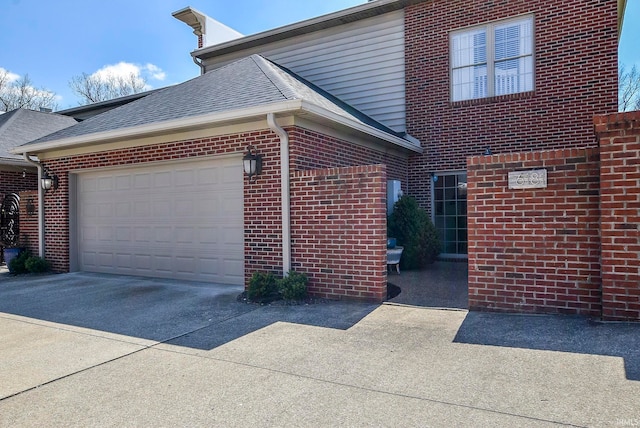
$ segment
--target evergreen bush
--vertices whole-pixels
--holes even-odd
[[[255,272],[250,280],[247,290],[246,296],[249,301],[260,302],[266,302],[278,299],[279,295],[278,290],[278,282],[275,276],[271,273]]]
[[[50,265],[48,261],[43,258],[36,256],[30,256],[25,262],[25,267],[28,272],[33,273],[42,273],[46,272],[50,269]]]
[[[426,211],[420,208],[416,200],[412,197],[404,195],[395,203],[393,213],[389,216],[387,226],[388,236],[397,238],[397,245],[404,247],[400,264],[403,269],[413,269],[422,268],[434,262],[441,249],[441,243],[436,229]]]
[[[10,273],[15,275],[28,273],[26,266],[26,262],[31,256],[29,250],[23,250],[9,262],[8,266]]]
[[[307,289],[308,279],[306,274],[293,271],[290,271],[289,275],[278,281],[279,290],[282,297],[287,300],[304,300],[307,296]]]
[[[8,266],[10,273],[14,274],[14,275],[30,273],[42,273],[46,272],[50,269],[50,265],[48,261],[38,256],[32,256],[28,250],[22,250],[18,255],[10,261]]]

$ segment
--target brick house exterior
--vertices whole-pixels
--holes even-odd
[[[10,149],[18,145],[25,143],[76,123],[74,119],[62,115],[19,108],[0,115],[0,205],[8,194],[16,194],[23,199],[25,211],[20,215],[19,244],[29,246],[32,250],[38,247],[37,234],[34,230],[31,216],[26,213],[26,205],[32,207],[38,205],[38,176],[36,167],[23,159],[21,155],[10,153]],[[0,263],[4,263],[2,245],[4,245],[0,239]]]
[[[428,173],[465,170],[467,157],[483,154],[489,147],[493,154],[579,147],[597,147],[597,142],[593,132],[592,118],[596,114],[604,114],[617,111],[617,27],[618,17],[615,1],[526,1],[474,2],[453,0],[420,2],[405,8],[407,83],[407,131],[423,143],[424,154],[411,157],[409,190],[427,210],[432,208]],[[535,60],[534,91],[456,102],[450,102],[449,35],[451,31],[511,17],[534,16]]]
[[[400,179],[406,176],[407,157],[366,148],[319,133],[296,127],[286,127],[292,138],[292,217],[293,269],[307,273],[310,278],[310,292],[319,297],[332,298],[352,298],[380,302],[386,295],[386,176]],[[282,244],[281,213],[279,207],[280,166],[277,136],[269,129],[249,133],[171,142],[102,153],[88,153],[81,156],[61,157],[45,161],[47,167],[60,177],[58,189],[46,195],[45,202],[47,237],[46,257],[56,271],[65,272],[70,270],[69,175],[96,168],[123,167],[127,165],[193,159],[194,153],[203,158],[234,154],[243,155],[249,141],[264,155],[263,171],[258,180],[244,183],[244,215],[245,281],[255,272],[273,272],[282,276]],[[305,156],[311,146],[324,148],[328,159],[312,161]],[[344,191],[344,197],[337,200],[334,186],[342,188],[354,186],[354,191]],[[373,181],[364,194],[358,184],[362,179],[361,175]],[[319,253],[325,254],[328,259],[335,258],[330,266],[319,262]],[[362,227],[370,221],[373,229],[369,238]],[[349,152],[348,156],[330,156],[336,150]],[[340,202],[331,212],[321,212],[319,208],[326,208]],[[318,219],[317,227],[309,227],[312,218]],[[317,180],[330,180],[330,184],[318,185]],[[312,168],[298,168],[313,162],[316,166]],[[344,227],[356,221],[358,228]],[[318,212],[314,212],[313,203],[319,204]],[[357,165],[377,165],[363,169]],[[374,250],[372,256],[365,254],[366,250]],[[317,252],[309,253],[309,246]],[[325,251],[317,251],[320,245]]]
[[[576,314],[594,316],[616,321],[640,320],[640,159],[640,111],[621,114],[599,115],[592,119],[599,143],[597,148],[565,149],[468,157],[469,184],[468,188],[470,241],[469,258],[469,305],[471,309],[517,312]],[[537,188],[512,188],[507,181],[510,172],[541,170],[547,171],[547,183]]]
[[[312,293],[321,297],[383,301],[385,294],[385,206],[386,180],[401,180],[403,190],[429,211],[444,242],[444,256],[470,260],[470,307],[477,309],[595,314],[606,312],[613,318],[635,314],[633,296],[620,309],[605,309],[600,290],[600,236],[596,229],[602,210],[598,196],[602,172],[592,117],[617,110],[617,43],[625,1],[500,1],[492,2],[376,0],[341,12],[211,46],[201,46],[206,34],[199,34],[198,50],[192,53],[204,72],[197,82],[217,74],[232,82],[244,75],[225,72],[248,58],[266,58],[274,86],[286,84],[280,95],[298,94],[311,103],[275,112],[288,138],[289,177],[281,176],[283,139],[260,117],[235,110],[234,102],[249,102],[242,106],[252,112],[272,88],[265,86],[251,95],[236,91],[217,124],[184,126],[181,131],[140,128],[140,134],[125,137],[104,125],[132,115],[145,116],[134,108],[156,108],[169,124],[181,108],[168,115],[163,90],[95,117],[76,127],[94,128],[95,138],[88,132],[61,134],[21,149],[40,156],[44,165],[60,177],[60,188],[45,197],[47,256],[59,271],[78,270],[79,232],[75,227],[77,182],[88,172],[209,158],[242,157],[249,144],[265,157],[262,174],[255,180],[242,182],[243,248],[243,283],[257,270],[285,274],[288,246],[292,268],[309,274]],[[501,189],[509,169],[547,168],[559,187],[523,196]],[[545,212],[541,221],[527,223],[527,236],[538,226],[549,232],[555,247],[538,250],[525,236],[504,245],[514,221],[525,222],[517,213],[531,209]],[[486,216],[505,211],[503,201],[512,201],[510,221],[486,231]],[[185,94],[170,90],[186,110],[191,99],[208,87],[189,92],[196,84],[185,85]],[[201,14],[181,9],[179,18],[202,31]],[[281,206],[286,181],[290,199],[289,214]],[[575,239],[585,243],[588,252],[574,255]],[[287,240],[282,220],[290,215],[291,240]],[[545,197],[566,205],[566,209],[546,206]],[[155,122],[132,122],[133,126],[154,126]],[[249,92],[254,89],[240,81],[237,87]],[[624,294],[613,285],[610,296]],[[529,246],[533,258],[521,257]],[[574,207],[576,197],[586,206]]]

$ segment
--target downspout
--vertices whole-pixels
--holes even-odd
[[[267,113],[267,121],[270,129],[276,133],[280,138],[281,181],[281,200],[282,222],[282,240],[283,262],[283,274],[286,278],[291,270],[291,234],[290,211],[290,178],[289,155],[289,138],[287,132],[277,124],[273,113]]]
[[[192,57],[193,62],[198,66],[199,66],[201,75],[205,74],[205,67],[202,63],[202,62],[197,59],[196,57]]]
[[[38,240],[39,246],[38,250],[39,254],[39,257],[44,258],[45,256],[44,228],[44,191],[41,185],[40,185],[43,174],[43,168],[40,163],[35,161],[30,158],[28,153],[24,152],[23,155],[24,159],[29,163],[37,167],[38,171]]]

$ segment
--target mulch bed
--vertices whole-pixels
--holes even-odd
[[[251,301],[247,298],[246,291],[237,296],[237,301],[241,303],[257,305],[289,306],[301,305],[324,304],[332,302],[332,300],[321,298],[308,297],[301,300],[285,300],[275,296],[274,297],[264,298],[258,301]],[[400,294],[401,288],[393,284],[389,283],[387,285],[387,300],[390,300]]]

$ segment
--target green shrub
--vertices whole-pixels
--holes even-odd
[[[15,275],[28,273],[26,266],[26,262],[31,256],[29,250],[23,250],[9,262],[8,266],[10,273],[15,274]]]
[[[36,256],[30,256],[25,262],[25,267],[28,272],[33,273],[42,273],[46,272],[50,269],[50,265],[48,261],[43,258]]]
[[[275,300],[279,297],[278,292],[278,282],[275,276],[271,273],[255,272],[249,282],[249,285],[247,289],[247,298],[249,301],[260,302],[266,302]]]
[[[420,240],[422,257],[426,264],[432,264],[440,253],[442,248],[442,244],[435,226],[426,213],[427,219],[423,230],[423,234]]]
[[[32,256],[28,250],[22,250],[18,255],[10,261],[8,266],[10,273],[17,275],[19,274],[34,273],[40,273],[47,272],[50,268],[49,262],[42,258],[37,256]]]
[[[404,195],[395,203],[394,209],[388,220],[387,228],[389,237],[395,237],[398,245],[404,247],[400,264],[403,269],[414,269],[423,267],[434,262],[441,249],[441,244],[436,229],[425,210],[421,209],[414,198]]]
[[[292,271],[285,277],[278,281],[278,285],[279,291],[282,297],[287,300],[304,300],[307,296],[307,290],[308,278],[305,274]]]

